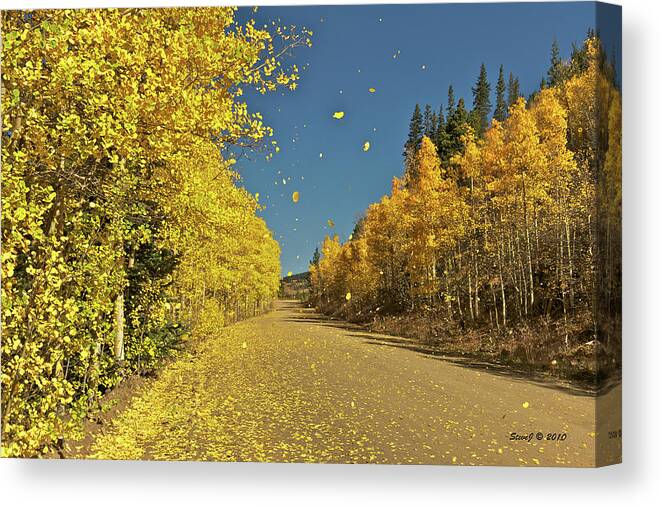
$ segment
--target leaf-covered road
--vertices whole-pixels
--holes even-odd
[[[144,386],[130,405],[94,443],[92,457],[124,459],[347,462],[590,466],[595,464],[595,398],[480,369],[466,367],[412,350],[411,341],[367,333],[327,320],[293,302],[280,301],[273,312],[217,331],[217,335],[196,344],[165,368],[156,379]],[[616,453],[620,439],[606,440],[605,431],[619,428],[619,421],[605,421],[598,431],[606,454]],[[604,412],[621,400],[619,387],[600,399]],[[524,435],[542,433],[544,440],[510,441],[512,431]],[[567,433],[566,441],[546,441],[547,433]]]

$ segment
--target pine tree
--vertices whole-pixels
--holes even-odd
[[[579,47],[574,42],[572,45],[572,51],[568,65],[566,79],[583,74],[588,70],[589,62],[589,58],[586,46],[585,44]]]
[[[559,84],[563,81],[564,73],[564,69],[562,60],[560,56],[560,51],[559,46],[557,40],[554,39],[551,49],[551,61],[550,66],[547,72],[549,86],[555,86]]]
[[[433,140],[439,154],[440,155],[443,143],[445,139],[446,135],[446,124],[443,111],[443,106],[440,106],[439,111],[437,117],[436,130],[436,134]]]
[[[473,109],[471,112],[472,125],[477,136],[481,137],[488,127],[488,117],[491,109],[490,94],[490,85],[488,81],[486,68],[483,62],[480,68],[479,76],[475,86],[472,88],[473,96]]]
[[[446,114],[448,119],[453,115],[455,108],[455,100],[453,87],[451,84],[448,89],[448,93],[447,110]]]
[[[439,155],[444,166],[448,165],[452,156],[463,151],[464,145],[463,138],[468,131],[469,127],[468,123],[469,117],[468,112],[466,111],[463,98],[460,98],[452,115],[448,117],[445,133],[445,137],[441,144]]]
[[[419,146],[423,133],[423,120],[419,104],[416,104],[410,121],[408,138],[405,145],[405,149],[403,155],[405,158],[409,158]]]
[[[508,88],[508,108],[515,104],[520,96],[519,82],[518,77],[516,79],[510,71],[509,77]]]
[[[445,123],[445,119],[443,111],[443,107],[442,104],[439,108],[439,111],[437,117],[437,134],[439,130],[443,130],[444,131],[446,126]]]
[[[426,104],[424,110],[422,128],[423,135],[433,139],[434,132],[435,128],[431,106],[428,104]]]
[[[435,140],[437,136],[438,126],[438,117],[436,111],[432,112],[432,128],[430,132],[431,135],[429,135],[430,139]]]
[[[499,72],[499,75],[496,88],[496,105],[494,113],[494,118],[500,122],[506,121],[508,107],[505,98],[506,85],[505,84],[503,67],[501,64]]]
[[[320,256],[319,247],[316,247],[312,258],[310,262],[311,266],[316,266],[318,267],[320,259]]]
[[[365,216],[363,215],[358,217],[354,225],[354,227],[349,240],[356,241],[362,237],[365,221]]]

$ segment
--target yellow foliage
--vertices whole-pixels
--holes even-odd
[[[365,320],[383,309],[389,313],[428,312],[439,314],[448,325],[488,325],[503,332],[515,321],[558,313],[565,316],[578,311],[592,311],[597,323],[613,314],[612,300],[618,300],[621,230],[621,95],[604,70],[598,38],[585,41],[585,65],[558,86],[539,90],[529,104],[521,97],[512,105],[504,122],[495,121],[480,139],[466,124],[457,129],[461,138],[452,140],[463,147],[448,158],[448,167],[442,167],[433,142],[425,137],[407,154],[404,180],[394,178],[390,195],[369,206],[349,240],[341,245],[337,237],[325,239],[319,266],[313,266],[312,283],[316,304],[323,310]],[[603,333],[612,333],[612,324],[604,320]],[[592,303],[601,300],[604,306],[601,311]],[[351,294],[351,301],[340,301],[345,294]],[[596,266],[600,279],[594,279]]]
[[[263,93],[296,87],[298,70],[284,62],[274,43],[290,49],[310,44],[310,32],[289,27],[258,28],[252,20],[239,25],[234,18],[235,8],[222,8],[5,11],[2,16],[2,166],[2,270],[2,454],[9,456],[32,456],[49,451],[56,440],[72,431],[99,394],[99,386],[112,387],[127,373],[150,369],[192,325],[201,332],[264,307],[278,290],[279,247],[258,215],[257,200],[236,185],[237,176],[230,168],[237,160],[219,155],[224,146],[258,147],[273,134],[259,113],[251,111],[243,98],[246,88]]]

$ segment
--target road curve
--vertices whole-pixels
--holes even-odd
[[[491,369],[470,367],[417,351],[410,340],[374,334],[325,318],[293,301],[279,301],[270,313],[218,330],[217,334],[193,343],[136,394],[129,407],[118,415],[104,434],[98,434],[89,457],[104,459],[136,459],[475,465],[593,466],[615,460],[621,451],[621,439],[608,437],[608,432],[620,430],[621,389],[617,387],[599,398],[558,386],[544,385]],[[595,422],[598,405],[600,418],[596,435]],[[512,432],[525,440],[512,439]]]

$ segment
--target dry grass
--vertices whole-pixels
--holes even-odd
[[[468,357],[546,374],[559,378],[580,381],[596,385],[618,375],[620,362],[613,352],[607,351],[594,337],[592,319],[588,311],[572,316],[565,325],[564,319],[545,319],[540,317],[528,322],[514,323],[505,330],[492,329],[487,325],[470,327],[428,314],[376,315],[369,320],[357,318],[349,320],[359,321],[371,331],[389,335],[413,338],[446,354]]]

